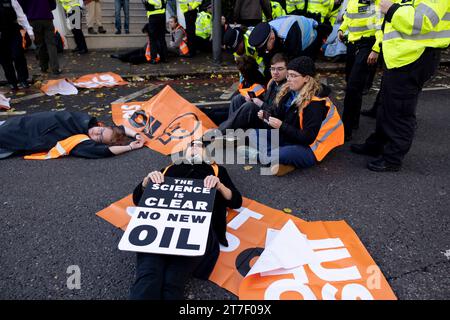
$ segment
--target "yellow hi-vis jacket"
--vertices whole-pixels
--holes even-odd
[[[151,16],[152,15],[160,14],[164,14],[165,12],[165,3],[161,0],[147,0],[147,2],[155,7],[155,10],[149,11],[147,11],[147,18]]]
[[[37,153],[25,156],[24,159],[29,160],[40,160],[55,159],[64,156],[68,155],[72,149],[82,142],[90,139],[88,135],[82,134],[78,134],[58,142],[50,151],[46,152]]]
[[[286,11],[283,8],[280,3],[275,1],[271,1],[272,17],[274,19],[278,18],[279,17],[284,16],[286,15]],[[262,16],[262,20],[263,22],[267,22],[267,19],[263,11]]]
[[[416,0],[410,1],[406,4],[395,3],[389,10],[385,16],[385,24],[383,41],[382,45],[385,63],[388,69],[397,68],[407,65],[417,60],[423,53],[427,47],[438,48],[444,48],[450,45],[450,0]]]
[[[183,14],[184,13],[188,11],[191,10],[198,8],[201,5],[202,1],[203,0],[178,0],[179,4],[180,4],[180,8]]]
[[[297,10],[304,10],[305,8],[305,0],[286,0],[286,10],[287,14],[290,14],[292,11]]]
[[[376,41],[372,48],[372,50],[378,53],[380,52],[380,44],[383,38],[383,33],[381,29],[383,21],[383,17],[379,5],[381,0],[371,0],[369,5],[361,4],[359,0],[349,0],[346,11],[344,15],[344,20],[339,29],[344,32],[348,31],[348,42],[355,42],[364,37],[375,37]]]
[[[246,55],[254,58],[258,65],[258,69],[261,74],[264,74],[265,68],[263,57],[260,57],[257,52],[256,49],[249,44],[249,37],[253,29],[253,27],[251,27],[244,33],[243,37],[245,53],[244,54]],[[241,56],[236,53],[234,53],[235,60],[239,57]]]
[[[336,107],[329,98],[323,98],[313,97],[310,101],[320,101],[324,100],[329,110],[325,118],[322,122],[321,127],[317,136],[314,142],[310,146],[310,147],[314,154],[317,161],[321,161],[330,151],[336,147],[344,144],[344,127]],[[303,128],[303,110],[299,113],[300,121],[300,128]]]
[[[197,14],[196,24],[196,28],[195,32],[197,36],[206,40],[209,40],[212,34],[212,16],[209,12],[203,11],[202,11]]]
[[[64,9],[66,13],[70,12],[74,6],[75,7],[80,6],[80,2],[77,0],[58,0]]]
[[[212,163],[211,166],[214,172],[214,174],[217,178],[218,177],[219,169],[218,165],[216,163]],[[173,164],[171,164],[165,168],[162,173],[164,176],[168,170],[172,165],[173,167]]]
[[[314,13],[319,14],[321,15],[320,22],[324,22],[326,18],[328,18],[331,14],[333,10],[334,4],[334,0],[309,0],[308,3],[307,12],[310,13]]]

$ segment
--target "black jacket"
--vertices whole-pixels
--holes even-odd
[[[214,206],[212,214],[210,231],[209,232],[207,248],[200,265],[193,275],[202,279],[207,279],[214,268],[220,252],[219,243],[225,246],[229,246],[225,236],[226,230],[226,207],[236,209],[242,206],[242,197],[240,193],[236,188],[230,178],[225,168],[219,165],[218,177],[223,184],[232,191],[232,196],[231,200],[226,200],[220,192],[216,192]],[[171,177],[184,178],[199,179],[203,180],[207,176],[214,175],[214,171],[211,165],[205,163],[199,164],[185,164],[180,164],[171,166],[164,175]],[[141,183],[134,189],[133,196],[134,205],[138,205],[144,190]]]
[[[260,107],[264,110],[270,110],[270,105],[274,104],[276,96],[278,93],[281,87],[286,83],[286,79],[281,82],[277,84],[275,81],[270,81],[265,92],[262,100],[264,101],[262,106]]]
[[[90,128],[98,125],[96,118],[92,117],[85,113],[61,111],[59,112],[42,112],[8,119],[4,124],[0,126],[0,148],[27,154],[31,153],[48,151],[55,146],[57,142],[77,134],[87,134]],[[87,140],[76,146],[70,153],[70,155],[88,158],[100,158],[113,156],[107,145],[98,143],[92,140]]]
[[[292,106],[287,109],[285,106],[287,102],[293,93],[291,90],[286,95],[281,98],[280,102],[277,106],[273,107],[270,113],[274,117],[283,121],[283,122],[280,128],[280,136],[283,142],[308,146],[314,142],[320,130],[322,122],[325,119],[329,109],[326,105],[324,101],[314,101],[309,103],[303,110],[302,130],[300,127],[300,120],[298,110],[299,110],[296,106]],[[327,97],[330,92],[329,87],[322,86],[322,90],[316,95],[319,97]]]

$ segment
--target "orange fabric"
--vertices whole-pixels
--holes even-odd
[[[178,25],[176,29],[176,30],[181,29],[183,32],[183,37],[181,42],[179,46],[179,49],[181,53],[181,55],[188,55],[189,53],[189,49],[187,45],[187,34],[184,28],[180,25]]]
[[[207,116],[194,105],[189,102],[176,93],[170,86],[167,86],[148,101],[143,103],[117,103],[112,105],[112,114],[113,120],[116,125],[123,125],[142,133],[146,146],[163,154],[167,155],[179,152],[186,148],[190,141],[201,138],[205,131],[217,127]]]
[[[79,134],[70,137],[58,142],[55,146],[47,152],[35,153],[30,155],[24,156],[24,159],[29,160],[42,160],[55,159],[64,156],[69,155],[72,149],[82,142],[90,139],[88,135],[83,134]]]
[[[241,95],[246,96],[249,91],[250,91],[254,92],[256,97],[257,97],[261,95],[265,92],[265,90],[263,86],[259,84],[253,84],[251,87],[247,88],[239,88],[239,91]]]
[[[324,121],[322,122],[320,130],[314,142],[310,146],[317,160],[320,161],[333,149],[336,147],[344,144],[344,128],[340,117],[336,107],[329,98],[323,98],[313,97],[310,101],[325,101],[326,105],[329,109],[326,117]],[[303,111],[299,114],[300,120],[300,127],[303,128]]]
[[[148,40],[145,53],[146,60],[149,61],[147,62],[151,61],[151,50],[150,43]],[[160,58],[159,53],[154,61],[159,62],[160,60]]]
[[[118,75],[114,73],[110,72],[104,73],[98,73],[85,75],[75,80],[73,83],[75,86],[83,88],[94,88],[111,87],[125,85],[129,83],[124,80]]]
[[[242,299],[264,299],[266,294],[271,290],[269,286],[280,280],[287,280],[294,291],[298,287],[307,286],[310,291],[317,299],[330,298],[330,291],[336,299],[349,298],[349,288],[354,287],[369,294],[375,299],[397,299],[381,272],[355,233],[344,221],[319,222],[307,222],[301,219],[269,207],[244,197],[243,208],[240,212],[233,210],[228,210],[227,225],[229,248],[221,248],[220,256],[209,279],[218,285],[230,291]],[[307,236],[322,263],[312,266],[306,265],[302,267],[308,281],[306,284],[298,281],[288,281],[295,278],[292,274],[288,274],[273,276],[261,276],[260,274],[244,277],[248,271],[249,267],[245,267],[245,262],[238,264],[240,259],[250,256],[255,256],[249,263],[251,265],[265,246],[267,228],[280,230],[288,220],[292,220],[303,234]],[[97,213],[97,215],[124,231],[131,217],[126,212],[126,207],[133,206],[131,194]],[[338,272],[343,268],[356,268],[362,278],[354,280],[333,281],[322,279],[324,272]],[[279,299],[300,299],[301,295],[293,291],[287,291],[280,294]],[[326,261],[337,249],[341,255],[346,250],[347,256],[338,260]],[[343,243],[337,247],[326,245],[327,241]],[[326,250],[332,250],[329,256],[323,255]],[[248,216],[242,221],[242,216]],[[245,275],[240,274],[244,269]],[[235,223],[238,219],[242,223]],[[326,291],[330,288],[335,289]]]

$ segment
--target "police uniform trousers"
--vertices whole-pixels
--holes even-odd
[[[437,69],[439,64],[441,49],[427,48],[420,58],[414,62],[399,68],[388,69],[384,67],[382,86],[382,102],[377,111],[377,116],[376,131],[366,140],[366,144],[370,149],[380,152],[383,158],[387,163],[400,166],[404,157],[408,152],[411,147],[416,127],[416,110],[419,95],[426,81],[430,79]]]
[[[162,62],[167,61],[167,56],[168,52],[165,37],[166,30],[165,25],[165,13],[161,14],[149,15],[148,31],[150,43],[150,54],[152,59],[156,59],[158,53]]]
[[[23,82],[27,80],[29,75],[27,66],[27,62],[24,54],[24,50],[22,46],[22,37],[18,26],[16,23],[8,30],[1,33],[0,40],[0,62],[3,68],[7,81],[12,85],[17,85],[18,82]]]
[[[197,48],[196,47],[196,25],[197,13],[197,9],[193,10],[190,10],[185,12],[184,14],[186,26],[187,43],[189,50],[189,55],[193,57],[196,53]]]

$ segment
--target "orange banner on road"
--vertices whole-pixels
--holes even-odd
[[[146,102],[117,103],[112,105],[112,114],[113,120],[116,125],[123,125],[141,133],[146,141],[146,146],[165,155],[172,154],[184,150],[191,140],[201,138],[206,130],[217,127],[206,115],[195,106],[175,92],[170,86],[167,86],[156,95]]]
[[[104,73],[98,73],[85,75],[77,79],[73,83],[74,85],[81,88],[87,88],[89,89],[94,88],[111,87],[124,85],[128,84],[122,77],[117,74],[110,72]]]
[[[233,293],[241,299],[322,299],[326,300],[343,299],[392,300],[396,297],[383,275],[355,233],[344,221],[319,222],[308,222],[278,210],[268,207],[250,199],[244,198],[243,207],[237,210],[229,210],[227,218],[227,231],[228,247],[221,247],[220,255],[210,280]],[[311,262],[288,269],[276,268],[271,272],[247,275],[265,249],[268,234],[275,233],[286,225],[290,219],[305,237],[303,243],[307,248],[299,247],[299,250],[309,251]],[[124,231],[131,217],[126,212],[127,207],[133,207],[131,194],[97,213],[101,217]]]

